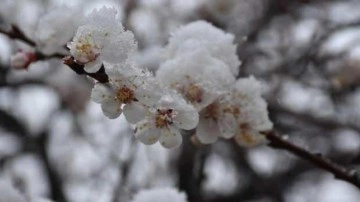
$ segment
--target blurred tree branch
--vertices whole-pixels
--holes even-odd
[[[277,134],[273,131],[269,131],[271,132],[264,133],[265,137],[270,141],[269,146],[276,149],[280,149],[285,150],[303,159],[308,161],[322,169],[327,171],[333,174],[336,178],[350,183],[359,188],[360,188],[360,174],[355,170],[350,170],[340,165],[333,162],[325,157],[321,154],[317,153],[312,153],[286,140],[282,137]]]
[[[1,33],[7,36],[12,39],[16,39],[21,41],[29,45],[30,46],[35,47],[36,45],[36,43],[25,35],[23,31],[18,28],[17,26],[13,25],[12,25],[10,30],[9,31],[2,29],[0,29],[0,33]]]
[[[46,175],[50,185],[49,187],[50,189],[51,198],[59,202],[66,202],[67,200],[63,191],[62,182],[61,178],[56,172],[49,161],[49,157],[47,151],[48,133],[45,131],[37,136],[33,136],[29,135],[25,126],[20,122],[16,118],[2,110],[0,110],[0,125],[8,131],[17,136],[21,138],[22,142],[22,152],[27,153],[25,152],[30,152],[35,154],[40,157],[44,165],[46,173],[44,174]],[[18,156],[18,152],[13,156],[6,156],[0,160],[1,165],[5,163],[8,160],[17,156]]]

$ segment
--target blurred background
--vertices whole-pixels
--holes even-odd
[[[127,202],[139,190],[153,187],[170,186],[177,187],[187,193],[189,202],[360,202],[360,191],[352,185],[336,179],[330,174],[284,151],[275,150],[265,145],[250,149],[242,148],[229,141],[220,141],[215,144],[206,146],[194,146],[186,134],[183,147],[173,150],[165,150],[160,145],[144,146],[133,138],[133,130],[122,116],[115,120],[108,120],[102,113],[99,105],[88,100],[93,83],[84,76],[77,75],[57,59],[35,62],[25,71],[14,70],[9,65],[10,56],[20,49],[27,50],[26,45],[0,34],[0,179],[9,181],[19,190],[29,196],[40,196],[59,202]],[[133,31],[139,43],[138,63],[143,67],[155,70],[161,61],[161,51],[171,33],[180,26],[198,19],[205,19],[218,27],[234,34],[238,44],[238,55],[242,62],[240,77],[254,75],[264,83],[264,96],[268,102],[268,108],[276,130],[285,135],[294,143],[312,151],[321,153],[348,168],[360,169],[360,0],[154,0],[0,0],[0,24],[5,27],[14,23],[31,38],[35,38],[34,31],[39,20],[48,10],[63,5],[80,7],[85,13],[103,5],[115,7],[125,27]]]

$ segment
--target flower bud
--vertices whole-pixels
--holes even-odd
[[[30,64],[35,61],[36,61],[36,55],[32,52],[28,52],[18,51],[16,54],[11,56],[11,60],[10,63],[12,68],[20,70],[23,69],[27,69]]]

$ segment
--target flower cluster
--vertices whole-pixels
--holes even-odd
[[[190,130],[195,128],[198,123],[198,114],[194,106],[186,102],[184,98],[178,93],[170,88],[162,87],[148,70],[140,69],[131,56],[136,49],[136,44],[134,40],[133,35],[130,31],[125,31],[123,27],[116,17],[116,12],[114,9],[102,8],[91,13],[83,24],[78,29],[73,40],[69,44],[70,52],[78,64],[83,64],[86,72],[97,72],[102,66],[109,78],[109,82],[105,84],[101,83],[96,83],[92,91],[91,97],[94,102],[100,103],[103,113],[109,118],[114,119],[123,113],[128,122],[136,125],[135,137],[145,144],[153,144],[159,141],[165,148],[174,148],[179,146],[182,142],[182,138],[180,130]]]
[[[166,148],[176,148],[182,144],[182,130],[190,130],[194,133],[197,140],[204,144],[214,143],[219,137],[227,139],[234,138],[239,145],[252,146],[263,142],[264,138],[260,132],[272,130],[272,124],[268,117],[267,104],[261,96],[261,84],[253,77],[236,79],[241,63],[237,56],[237,47],[234,41],[234,35],[226,32],[205,21],[195,21],[181,27],[174,32],[170,38],[168,44],[159,51],[162,55],[159,67],[154,73],[140,67],[136,60],[137,43],[132,32],[125,29],[118,18],[116,8],[104,8],[94,10],[87,16],[82,15],[77,8],[70,9],[67,15],[62,16],[62,8],[54,10],[44,15],[37,27],[36,33],[37,37],[36,44],[42,54],[49,55],[63,52],[65,43],[70,51],[71,59],[89,75],[106,72],[107,83],[95,83],[91,95],[92,100],[100,104],[104,115],[113,120],[123,114],[128,122],[135,125],[135,137],[143,143],[149,145],[158,142]],[[27,68],[31,62],[37,61],[34,53],[19,52],[12,57],[12,66],[19,68]],[[63,27],[63,33],[56,31],[59,26]],[[75,20],[68,20],[75,16]]]
[[[116,16],[117,13],[115,9],[109,9],[104,7],[101,9],[95,10],[90,14],[80,23],[82,25],[78,28],[73,41],[67,44],[71,54],[79,64],[83,64],[86,71],[92,73],[97,72],[104,63],[113,64],[119,64],[124,63],[137,48],[133,33],[129,31],[125,31],[120,21]]]
[[[115,9],[103,8],[90,13],[81,23],[72,41],[68,45],[71,54],[77,63],[84,66],[84,70],[90,73],[96,72],[103,67],[109,78],[109,83],[95,83],[91,97],[93,101],[101,104],[102,111],[109,118],[114,119],[123,113],[128,122],[136,125],[135,137],[143,143],[149,145],[158,142],[166,148],[177,148],[182,142],[181,130],[193,130],[198,140],[204,144],[214,143],[219,137],[228,139],[233,137],[239,145],[252,146],[260,143],[264,138],[259,132],[271,130],[272,124],[268,117],[266,103],[261,96],[261,84],[253,77],[237,79],[240,63],[236,53],[236,46],[233,35],[225,32],[204,21],[196,21],[182,27],[175,31],[164,49],[165,56],[160,66],[154,75],[145,69],[140,69],[132,56],[137,48],[133,33],[125,30],[117,18]]]
[[[261,85],[254,77],[244,78],[236,81],[235,76],[238,74],[240,62],[237,57],[235,44],[233,44],[234,36],[223,31],[204,21],[196,21],[178,29],[170,38],[169,43],[165,49],[168,55],[158,70],[156,76],[164,85],[177,91],[190,103],[196,108],[199,114],[199,123],[196,129],[196,136],[201,143],[205,144],[214,143],[220,137],[228,139],[234,137],[237,142],[241,145],[248,146],[252,146],[261,142],[265,138],[258,132],[272,129],[272,124],[268,117],[266,103],[261,96]]]

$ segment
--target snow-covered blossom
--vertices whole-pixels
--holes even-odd
[[[236,49],[236,45],[232,42],[234,42],[234,34],[226,33],[222,30],[217,28],[209,23],[205,21],[195,21],[184,26],[175,31],[172,35],[167,46],[168,56],[169,58],[173,58],[179,55],[185,54],[189,52],[194,50],[201,49],[205,50],[209,52],[211,56],[224,62],[234,75],[235,77],[239,72],[239,66],[241,63],[237,56]]]
[[[22,69],[27,69],[30,64],[35,61],[36,61],[36,57],[35,53],[31,52],[19,51],[18,52],[11,56],[10,63],[11,67],[21,70]]]
[[[143,143],[149,145],[156,143],[158,141],[166,148],[175,148],[181,145],[182,141],[182,137],[179,129],[189,130],[193,129],[197,126],[199,118],[198,112],[196,110],[193,106],[186,103],[182,96],[172,91],[170,91],[162,97],[159,101],[154,107],[149,109],[149,111],[146,115],[145,119],[141,121],[137,124],[135,136],[138,139]]]
[[[87,16],[82,24],[78,29],[72,41],[68,45],[71,54],[79,64],[84,64],[85,71],[90,72],[97,72],[101,67],[104,62],[114,64],[124,63],[136,49],[137,45],[134,39],[134,34],[130,31],[125,31],[120,21],[116,16],[116,9],[104,7],[98,10],[95,10]]]
[[[206,144],[213,143],[220,137],[228,139],[234,137],[237,143],[243,146],[254,146],[264,141],[265,140],[264,136],[260,134],[260,132],[267,131],[272,129],[272,122],[269,120],[266,102],[264,100],[261,96],[261,85],[255,78],[251,76],[252,77],[239,79],[230,91],[221,96],[212,103],[200,111],[199,123],[196,130],[196,136],[201,143]]]
[[[156,76],[162,83],[169,87],[177,90],[189,102],[199,111],[211,103],[220,95],[228,90],[235,80],[235,79],[224,62],[210,56],[206,50],[196,50],[188,54],[184,54],[163,63],[157,71]]]
[[[85,22],[78,30],[73,40],[69,45],[70,51],[77,62],[85,65],[85,70],[89,72],[96,72],[103,64],[106,73],[109,77],[109,84],[96,83],[92,91],[91,100],[101,104],[103,113],[109,118],[115,119],[123,112],[128,122],[136,125],[135,137],[148,146],[159,141],[165,148],[177,148],[182,142],[181,130],[191,130],[196,128],[196,135],[199,141],[204,144],[214,143],[220,136],[227,139],[234,137],[239,144],[249,146],[260,142],[263,138],[260,132],[270,130],[272,126],[267,113],[266,104],[261,95],[261,87],[258,81],[252,77],[238,80],[235,85],[235,76],[238,72],[240,63],[236,55],[236,45],[233,44],[234,36],[226,33],[204,21],[193,22],[179,29],[173,35],[165,49],[159,49],[168,53],[156,73],[155,79],[148,70],[139,68],[132,54],[136,47],[132,33],[125,31],[120,22],[116,22],[116,10],[103,8],[90,14]]]
[[[105,64],[105,68],[109,76],[109,84],[96,83],[92,91],[91,97],[94,102],[100,103],[104,114],[109,118],[113,119],[118,117],[123,112],[127,120],[131,123],[136,123],[141,120],[142,120],[145,114],[145,110],[144,106],[151,106],[155,104],[160,97],[161,90],[156,90],[156,82],[154,82],[150,73],[144,70],[137,68],[128,63],[123,64],[113,65]],[[122,108],[123,103],[126,105]],[[126,71],[122,70],[126,67]]]
[[[199,123],[196,130],[196,135],[199,141],[204,144],[214,143],[218,138],[218,137],[222,137],[228,139],[234,136],[236,131],[237,123],[236,116],[238,116],[240,112],[239,107],[230,105],[228,99],[229,95],[225,94],[203,109],[200,113]]]
[[[142,190],[135,195],[131,202],[187,202],[187,198],[186,194],[177,190],[173,188],[169,188],[163,187],[165,188],[155,188],[146,190]]]
[[[273,125],[268,116],[267,104],[261,96],[261,83],[252,76],[251,77],[239,79],[236,83],[234,90],[232,93],[231,99],[233,106],[239,107],[240,111],[239,116],[236,117],[238,122],[237,129],[235,136],[235,139],[237,143],[243,146],[253,146],[263,142],[265,140],[264,136],[260,134],[260,132],[272,130]]]
[[[48,54],[53,54],[59,52],[64,52],[66,43],[69,42],[74,35],[77,29],[80,24],[81,19],[83,18],[83,14],[82,10],[76,7],[70,7],[62,6],[51,10],[44,15],[40,18],[36,29],[35,34],[37,46],[43,53]]]

